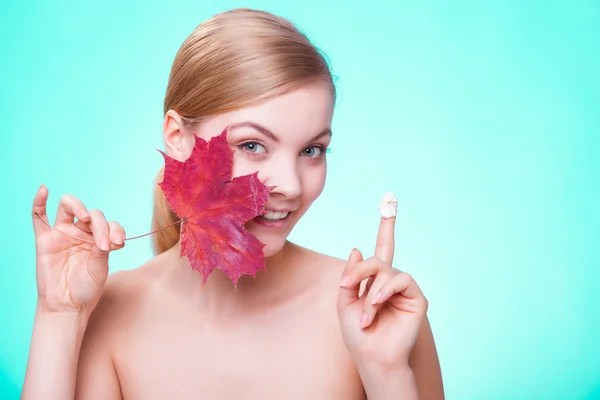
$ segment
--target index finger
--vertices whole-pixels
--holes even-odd
[[[379,206],[379,210],[381,214],[381,218],[378,231],[374,255],[383,261],[390,264],[392,263],[394,254],[395,242],[394,233],[398,202],[394,195],[390,192],[387,192],[382,198]]]

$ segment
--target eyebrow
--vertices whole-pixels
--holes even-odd
[[[250,121],[244,121],[231,125],[228,129],[234,129],[242,127],[248,127],[252,128],[256,130],[270,139],[277,143],[280,143],[280,139],[271,131],[265,127],[257,123]],[[331,136],[332,132],[330,128],[326,128],[310,140],[309,142],[315,141],[325,136]]]

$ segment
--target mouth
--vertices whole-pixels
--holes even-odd
[[[254,222],[265,227],[272,228],[283,228],[287,225],[291,215],[293,214],[293,211],[287,210],[277,210],[267,209],[262,215],[257,217],[253,219]]]
[[[261,218],[268,221],[277,221],[285,219],[291,214],[291,211],[266,210],[260,217]]]

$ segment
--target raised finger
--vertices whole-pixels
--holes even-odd
[[[77,198],[71,195],[64,195],[59,202],[57,211],[55,224],[73,224],[75,216],[79,220],[85,222],[89,222],[91,218],[90,214],[87,210],[84,204]]]
[[[41,185],[36,194],[33,201],[32,208],[32,219],[35,235],[39,234],[43,232],[49,231],[51,229],[48,223],[48,219],[46,211],[46,206],[48,195],[48,190],[45,185]]]
[[[98,210],[93,210],[90,212],[91,216],[91,228],[94,238],[96,245],[100,250],[105,251],[109,251],[110,247],[109,238],[109,228],[108,223],[105,218],[103,213]]]
[[[381,218],[376,241],[375,252],[374,254],[386,263],[391,264],[393,260],[395,243],[394,233],[397,209],[397,200],[391,192],[387,192],[383,197],[379,206]]]
[[[123,227],[119,223],[115,221],[108,222],[109,230],[109,236],[111,244],[111,248],[117,249],[123,247],[125,238],[125,231]]]

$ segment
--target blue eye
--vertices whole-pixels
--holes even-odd
[[[263,145],[257,142],[247,142],[239,145],[239,147],[245,151],[245,152],[257,154],[258,153],[264,153],[266,150]]]
[[[314,158],[320,157],[324,154],[324,150],[322,146],[312,146],[307,148],[306,148],[302,151],[302,155],[307,157]]]

